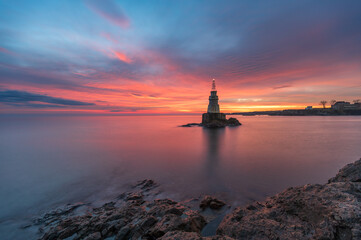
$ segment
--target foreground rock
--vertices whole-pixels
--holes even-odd
[[[112,237],[114,239],[156,239],[164,237],[163,239],[175,239],[177,234],[182,240],[184,236],[199,236],[202,229],[206,224],[205,218],[197,211],[193,210],[189,207],[169,199],[164,199],[146,200],[149,196],[153,189],[157,187],[156,183],[151,180],[145,180],[140,182],[133,187],[132,191],[124,193],[119,196],[117,201],[107,203],[98,208],[92,208],[83,214],[79,215],[75,214],[71,215],[71,211],[82,205],[71,207],[66,207],[67,211],[61,210],[57,211],[53,214],[46,214],[41,218],[36,220],[36,224],[42,224],[46,231],[40,239],[64,239],[68,238],[75,239],[104,239]]]
[[[216,210],[221,209],[225,204],[224,202],[217,199],[211,196],[205,196],[201,202],[199,207],[203,210],[207,209],[205,208],[210,208]]]
[[[326,184],[322,185],[318,184],[310,185],[306,185],[302,187],[290,188],[283,192],[262,202],[257,202],[245,207],[238,208],[224,218],[217,230],[217,234],[227,236],[238,239],[338,239],[342,240],[361,239],[361,158],[360,160],[341,169],[339,173]]]
[[[238,207],[223,218],[217,229],[216,235],[208,237],[201,236],[202,231],[212,224],[205,225],[213,220],[202,214],[213,210],[202,211],[198,210],[215,209],[217,213],[223,209],[224,202],[207,195],[200,201],[198,209],[193,209],[186,204],[167,199],[151,199],[157,195],[157,184],[151,180],[144,180],[135,185],[131,191],[121,194],[116,201],[107,203],[97,208],[92,208],[81,214],[74,213],[78,209],[87,206],[81,203],[67,206],[63,209],[53,211],[36,220],[34,224],[41,225],[40,231],[44,233],[40,239],[164,239],[205,239],[209,240],[254,239],[327,239],[343,240],[361,239],[361,159],[342,168],[337,175],[324,185],[316,184],[290,188],[281,193],[269,198],[262,202],[256,202],[244,207]]]

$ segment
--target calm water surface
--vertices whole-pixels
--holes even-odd
[[[234,204],[242,204],[254,200],[261,200],[288,187],[310,183],[324,183],[337,172],[339,168],[361,157],[361,117],[274,117],[262,116],[248,117],[236,116],[243,123],[242,127],[209,130],[198,127],[186,128],[176,127],[182,124],[201,121],[199,116],[145,116],[47,117],[8,117],[2,116],[0,122],[0,239],[9,239],[9,231],[16,229],[21,222],[49,209],[71,202],[110,199],[119,194],[126,185],[145,178],[154,179],[162,185],[167,196],[180,200],[205,194],[216,194]]]

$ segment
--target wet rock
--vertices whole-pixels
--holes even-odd
[[[138,193],[130,193],[126,198],[127,201],[134,200],[141,200],[143,199],[143,195]]]
[[[84,203],[79,202],[81,203],[69,204],[66,205],[66,206],[59,208],[56,209],[46,213],[42,216],[33,220],[34,225],[39,225],[44,223],[51,219],[60,219],[64,216],[66,216],[73,213],[74,212],[79,208],[88,205]]]
[[[152,227],[156,222],[157,224],[157,219],[155,217],[152,216],[148,217],[142,221],[141,225],[140,223],[142,230],[147,230]]]
[[[202,240],[202,238],[199,233],[191,232],[190,232],[173,231],[169,232],[159,239],[162,240]]]
[[[100,233],[98,232],[96,232],[91,234],[85,238],[83,239],[86,240],[101,240],[102,238]]]
[[[187,216],[184,220],[183,218],[183,223],[180,229],[185,231],[194,232],[200,232],[207,223],[203,216],[198,213],[198,212],[191,210],[186,213],[187,215]]]
[[[158,185],[152,180],[150,179],[146,179],[144,180],[143,180],[137,183],[135,187],[138,187],[143,190],[149,190],[154,188]]]
[[[213,197],[206,195],[202,200],[199,206],[202,210],[206,210],[204,209],[209,208],[216,210],[217,210],[223,207],[225,204],[224,202]]]
[[[204,240],[234,240],[236,239],[226,236],[215,235],[215,236],[201,238]]]
[[[131,229],[129,226],[126,226],[122,228],[118,233],[115,238],[117,240],[122,240],[127,239],[126,236],[130,233]]]
[[[78,228],[75,226],[70,226],[68,227],[63,230],[59,232],[59,236],[57,236],[61,239],[64,239],[69,237],[73,235],[77,232]]]
[[[228,119],[227,122],[227,126],[240,126],[241,124],[236,118],[232,118],[232,117]]]
[[[355,182],[361,182],[361,159],[353,163],[347,165],[341,169],[337,175],[329,180],[329,183],[334,182],[342,182],[346,181]]]
[[[69,237],[77,239],[102,239],[112,237],[116,239],[155,239],[164,236],[168,231],[191,232],[200,233],[202,229],[206,224],[205,220],[198,211],[194,211],[184,205],[170,199],[143,200],[143,194],[156,185],[153,180],[147,180],[139,183],[135,186],[134,190],[125,194],[125,198],[119,202],[109,202],[97,208],[90,209],[88,213],[77,216],[67,216],[63,218],[59,218],[59,216],[54,216],[54,219],[48,218],[45,222],[49,224],[44,234],[41,239],[61,239]]]
[[[180,127],[188,127],[201,126],[207,128],[222,128],[228,126],[235,127],[233,126],[238,126],[242,125],[236,118],[232,118],[232,117],[228,119],[222,119],[223,118],[208,120],[210,121],[204,121],[201,123],[190,123],[183,125],[178,126]],[[225,114],[224,117],[225,118]]]
[[[202,124],[198,123],[189,123],[187,124],[178,126],[181,127],[191,127],[198,126],[202,126]]]
[[[148,213],[149,214],[156,217],[159,217],[170,214],[178,215],[182,215],[186,208],[182,205],[172,200],[168,199],[157,199],[159,200],[155,200],[147,205],[146,205],[149,210]]]
[[[184,208],[180,207],[170,207],[172,208],[168,208],[165,213],[166,214],[174,214],[180,216],[183,214]]]
[[[260,203],[254,203],[245,207],[238,208],[224,218],[217,230],[217,234],[238,239],[349,239],[361,239],[361,183],[357,181],[357,177],[361,170],[361,165],[359,161],[340,170],[340,173],[327,184],[323,185],[317,184],[311,184],[300,187],[290,188],[275,196],[271,197]]]
[[[109,211],[114,210],[115,206],[114,208],[115,202],[108,202],[110,203],[106,203],[102,206],[105,211]]]

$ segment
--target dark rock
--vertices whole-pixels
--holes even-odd
[[[130,193],[126,198],[127,201],[132,200],[141,200],[143,199],[143,195],[138,193]]]
[[[337,175],[329,180],[329,183],[334,182],[342,182],[346,181],[355,182],[361,182],[361,159],[353,163],[347,165],[341,169]]]
[[[162,240],[202,240],[202,238],[199,233],[191,232],[190,232],[173,231],[169,232],[159,239]]]
[[[98,232],[96,232],[91,234],[85,238],[83,239],[86,240],[101,240],[102,238],[100,233]]]
[[[205,210],[207,208],[215,209],[216,210],[222,208],[225,204],[224,202],[210,196],[205,196],[202,200],[199,206],[202,210]]]
[[[239,126],[242,124],[235,118],[230,117],[227,121],[225,113],[205,113],[203,114],[202,115],[202,123],[190,123],[183,125],[179,126],[181,127],[185,127],[202,126],[208,128],[222,128],[228,126]]]
[[[77,227],[71,226],[64,229],[64,230],[60,232],[59,237],[61,239],[67,238],[73,235],[78,231]]]
[[[187,218],[183,219],[183,223],[180,229],[184,231],[191,232],[198,232],[200,233],[203,228],[207,223],[203,216],[198,213],[198,212],[190,210],[187,214],[188,216]]]
[[[113,210],[115,207],[114,208],[115,202],[110,202],[108,203],[107,203],[102,206],[104,210],[109,211]]]
[[[202,124],[198,123],[189,123],[187,124],[178,126],[181,127],[191,127],[198,126],[202,126]]]
[[[157,219],[155,217],[151,216],[147,218],[141,223],[141,227],[144,231],[145,229],[147,230],[151,227],[156,223],[157,223]]]
[[[176,208],[178,207],[174,207],[167,209],[165,213],[166,214],[173,214],[181,216],[183,214],[184,208],[178,208],[180,207]]]
[[[205,219],[200,215],[198,211],[193,211],[188,207],[175,201],[168,199],[158,199],[151,201],[147,201],[143,199],[143,195],[156,185],[153,180],[148,180],[138,183],[134,188],[134,192],[131,191],[124,195],[124,200],[118,200],[122,203],[110,202],[105,204],[100,207],[89,210],[89,213],[77,216],[67,216],[63,219],[59,219],[59,216],[49,217],[44,221],[49,225],[41,239],[62,239],[68,237],[74,236],[74,239],[102,239],[110,237],[115,237],[115,239],[155,239],[164,236],[168,231],[190,232],[194,232],[199,235],[202,229],[206,224]]]
[[[318,184],[308,185],[301,187],[290,188],[279,194],[260,203],[255,203],[243,208],[238,208],[224,218],[217,230],[218,235],[228,236],[238,239],[349,239],[361,239],[361,182],[357,181],[361,168],[360,160],[353,164],[349,165],[339,171],[336,177],[330,180],[330,183],[323,185]]]
[[[214,236],[202,238],[205,240],[237,240],[228,236],[224,236],[216,235]]]
[[[228,119],[227,122],[227,126],[240,126],[241,124],[236,118],[232,118],[232,117]]]
[[[125,240],[128,234],[130,233],[131,229],[129,226],[126,226],[122,228],[117,234],[115,238],[117,240]]]
[[[205,240],[234,240],[236,239],[226,236],[214,235],[216,236],[204,237],[201,239]]]
[[[157,185],[153,180],[149,179],[145,179],[145,180],[138,182],[135,187],[138,187],[143,190],[148,190],[153,188],[157,186]]]

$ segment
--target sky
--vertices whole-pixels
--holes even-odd
[[[361,1],[344,0],[334,1],[305,1],[287,0],[282,1],[208,0],[165,0],[161,1],[151,0],[124,1],[106,0],[56,0],[36,1],[0,0],[0,113],[76,113],[99,114],[165,114],[200,113],[206,111],[211,82],[215,77],[222,112],[236,112],[303,108],[310,105],[318,108],[321,100],[343,100],[350,101],[361,98]]]

